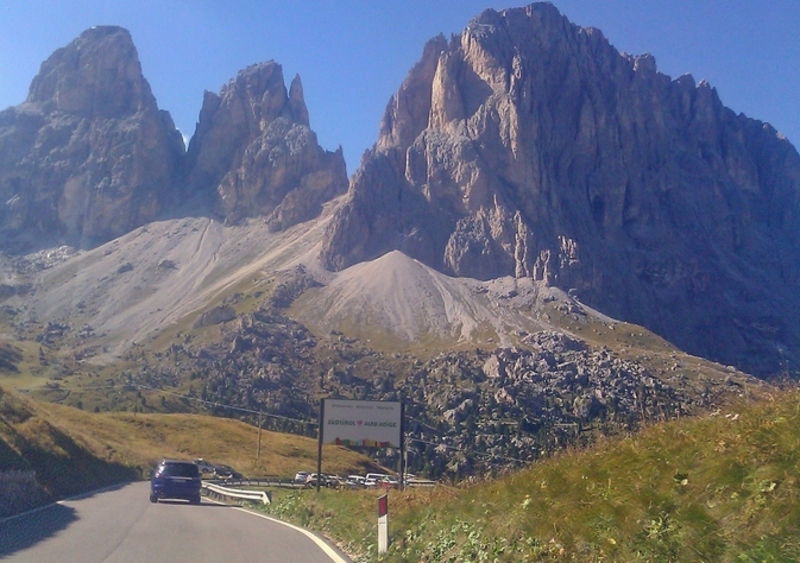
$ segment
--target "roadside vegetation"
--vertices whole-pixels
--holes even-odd
[[[550,560],[583,561],[800,561],[800,392],[788,391],[750,405],[740,405],[706,417],[655,424],[630,437],[605,440],[585,450],[565,452],[498,480],[432,490],[391,491],[389,501],[391,546],[388,554],[380,558],[376,555],[376,491],[323,491],[319,495],[306,491],[277,493],[268,511],[329,535],[358,559],[368,561],[529,561]]]
[[[376,554],[376,498],[380,493],[374,490],[273,490],[273,502],[265,511],[328,535],[361,561],[787,561],[800,560],[800,391],[778,392],[754,402],[742,402],[706,416],[654,424],[628,437],[606,438],[585,449],[566,451],[495,480],[389,492],[391,547],[384,557]],[[245,474],[291,476],[296,470],[314,468],[316,441],[263,430],[260,456],[256,459],[258,429],[237,421],[189,414],[91,413],[64,406],[35,402],[0,388],[0,517],[55,498],[123,480],[141,478],[159,457],[203,458],[231,465]],[[364,473],[373,469],[367,458],[339,447],[325,451],[325,471],[337,474]]]
[[[0,388],[0,517],[20,512],[51,500],[121,481],[137,478],[140,472],[99,454],[86,447],[81,438],[64,431],[56,422],[52,421],[33,403]]]
[[[48,501],[118,482],[146,478],[150,470],[161,457],[188,459],[203,458],[212,462],[226,464],[247,475],[265,475],[292,476],[297,470],[312,468],[316,463],[317,442],[313,439],[262,430],[260,451],[257,428],[237,420],[186,414],[90,413],[74,408],[31,400],[0,388],[0,517],[24,510]],[[344,473],[362,473],[381,469],[364,456],[341,447],[327,446],[324,454],[329,471]]]

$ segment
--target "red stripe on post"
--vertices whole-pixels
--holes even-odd
[[[378,517],[382,517],[388,515],[388,495],[384,495],[378,498]]]

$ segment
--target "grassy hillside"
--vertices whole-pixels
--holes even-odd
[[[800,561],[800,393],[793,391],[703,418],[679,420],[650,427],[633,436],[597,444],[589,450],[563,453],[500,480],[456,488],[440,487],[433,491],[393,492],[390,496],[390,531],[393,541],[387,561],[524,561],[547,560],[594,561]],[[368,561],[375,558],[375,492],[331,493],[320,495],[286,493],[269,510],[331,534]]]
[[[0,388],[0,494],[0,517],[32,507],[51,499],[66,496],[124,480],[137,478],[141,473],[138,469],[115,461],[87,447],[82,437],[68,432],[33,403]]]
[[[317,443],[313,439],[266,431],[262,432],[260,456],[256,460],[258,433],[257,428],[235,420],[185,414],[91,413],[65,406],[36,402],[0,388],[0,490],[3,485],[3,473],[14,469],[13,479],[17,486],[21,471],[25,474],[35,471],[36,481],[24,479],[31,502],[0,508],[0,516],[35,504],[120,481],[141,478],[162,457],[194,458],[202,457],[213,462],[229,464],[245,474],[293,475],[297,470],[315,468]],[[365,457],[343,448],[331,447],[325,452],[326,470],[334,472],[364,472],[376,467]]]
[[[229,464],[247,475],[292,475],[299,470],[308,470],[316,467],[317,441],[311,438],[262,430],[260,457],[256,459],[257,452],[258,428],[237,420],[193,414],[87,413],[78,409],[53,404],[41,403],[39,408],[58,421],[64,429],[81,437],[91,450],[104,452],[105,457],[123,464],[148,469],[161,457],[194,458],[201,457],[213,462]],[[327,470],[338,473],[367,471],[377,467],[366,457],[341,447],[326,446],[324,453]]]

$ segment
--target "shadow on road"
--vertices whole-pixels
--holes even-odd
[[[173,500],[168,499],[166,500],[159,500],[157,504],[175,505],[198,506],[209,507],[226,508],[232,506],[230,505],[222,504],[211,501],[202,501],[197,505],[193,505],[187,501]]]
[[[68,500],[79,500],[93,497],[93,496],[104,493],[118,490],[131,484],[131,481],[124,481],[118,483],[103,487],[103,488],[93,490],[82,493],[77,494],[69,497]]]
[[[77,520],[76,509],[56,504],[27,516],[12,519],[0,524],[0,558],[32,546],[64,529],[72,523]]]

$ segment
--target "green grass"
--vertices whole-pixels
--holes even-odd
[[[587,450],[566,452],[502,479],[457,488],[439,487],[433,491],[390,492],[391,552],[380,560],[395,561],[800,561],[800,393],[792,390],[752,405],[743,405],[715,416],[657,424],[627,438],[604,441]],[[327,491],[319,495],[301,492],[278,495],[269,511],[328,534],[361,560],[375,560],[375,492]]]

